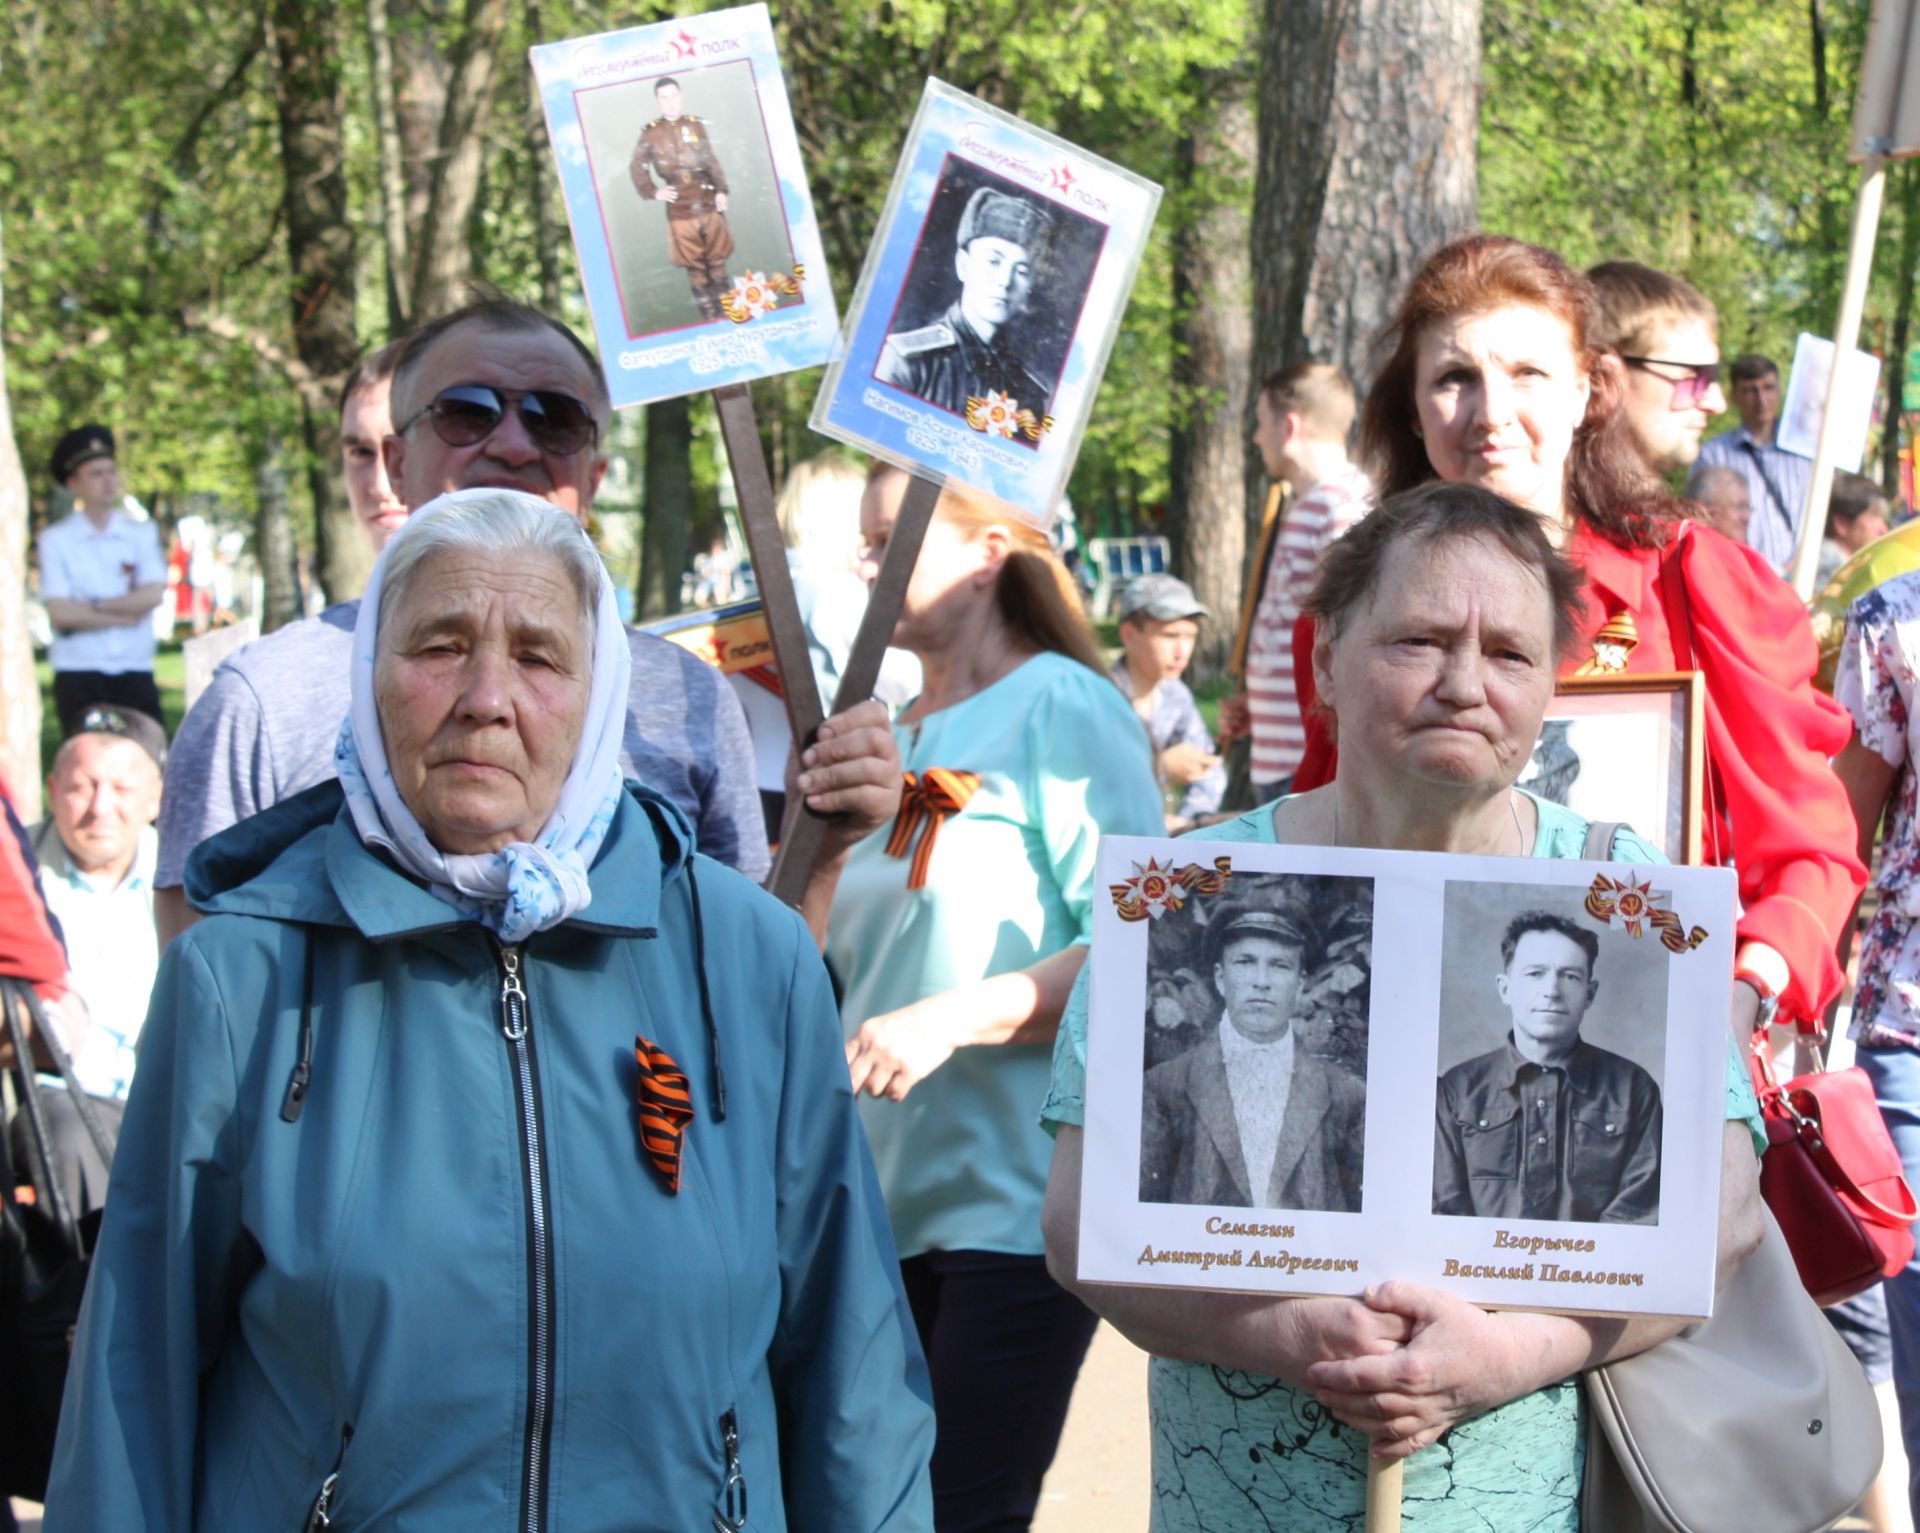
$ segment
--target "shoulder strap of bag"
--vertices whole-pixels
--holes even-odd
[[[21,1085],[21,1112],[25,1118],[31,1150],[28,1169],[38,1205],[44,1209],[59,1233],[62,1243],[76,1258],[82,1254],[80,1236],[57,1173],[50,1129],[46,1120],[29,1041],[20,1016],[20,993],[27,987],[10,979],[0,986],[0,1007],[15,1053],[15,1074]]]
[[[1611,861],[1613,842],[1619,830],[1623,828],[1624,822],[1612,822],[1596,821],[1589,824],[1583,845],[1582,859],[1589,861]]]
[[[1690,596],[1682,563],[1685,557],[1686,543],[1691,534],[1691,524],[1683,522],[1672,527],[1672,544],[1659,560],[1655,584],[1673,647],[1675,670],[1682,672],[1696,672],[1700,670],[1694,651]],[[1718,782],[1718,770],[1711,751],[1707,749],[1703,765],[1703,823],[1712,824],[1718,816],[1722,796]]]
[[[30,985],[19,984],[18,988],[21,998],[34,1022],[36,1033],[66,1086],[78,1116],[103,1166],[110,1169],[114,1152],[114,1140],[106,1131],[88,1093],[80,1083],[69,1056]]]
[[[1793,532],[1793,518],[1772,478],[1758,449],[1750,440],[1743,440],[1741,444],[1743,450],[1750,459],[1762,480],[1770,501],[1781,517],[1789,532]]]

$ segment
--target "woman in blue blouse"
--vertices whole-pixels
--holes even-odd
[[[1405,1471],[1404,1526],[1419,1533],[1481,1533],[1490,1528],[1569,1533],[1578,1529],[1584,1415],[1580,1371],[1645,1349],[1678,1332],[1680,1323],[1489,1311],[1411,1282],[1386,1282],[1357,1298],[1282,1299],[1089,1284],[1079,1290],[1116,1327],[1154,1355],[1148,1380],[1153,1433],[1153,1533],[1206,1533],[1253,1526],[1282,1533],[1361,1529],[1368,1454],[1412,1458]],[[1197,833],[1210,839],[1556,858],[1583,857],[1586,821],[1512,786],[1530,757],[1578,611],[1581,576],[1548,542],[1539,518],[1487,490],[1436,482],[1389,499],[1329,550],[1311,606],[1320,624],[1313,664],[1322,702],[1337,720],[1341,749],[1336,781]],[[1052,1089],[1042,1115],[1059,1137],[1045,1216],[1057,1272],[1076,1272],[1087,1018],[1085,989],[1076,991],[1059,1032]],[[1717,1272],[1722,1286],[1761,1238],[1756,1155],[1765,1143],[1751,1089],[1730,1033]],[[1617,859],[1642,863],[1664,859],[1625,828],[1610,848]]]
[[[1146,732],[1106,675],[1069,578],[1039,532],[995,508],[947,493],[929,527],[893,638],[922,661],[925,687],[895,725],[908,785],[892,835],[870,837],[850,855],[833,904],[826,952],[843,981],[848,1061],[887,1200],[908,1293],[933,1375],[938,1432],[933,1472],[939,1533],[1027,1528],[1096,1318],[1046,1274],[1040,1217],[1051,1147],[1034,1118],[1048,1087],[1051,1043],[1089,941],[1096,852],[1101,833],[1160,834],[1162,814]],[[883,549],[908,481],[897,469],[876,469],[861,508],[870,571]]]

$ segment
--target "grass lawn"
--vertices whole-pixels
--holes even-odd
[[[155,677],[161,696],[164,724],[170,738],[177,729],[184,713],[184,661],[179,642],[170,640],[160,643],[155,659]],[[41,756],[43,774],[49,769],[60,742],[59,723],[53,700],[51,667],[42,656],[36,666],[42,701]]]

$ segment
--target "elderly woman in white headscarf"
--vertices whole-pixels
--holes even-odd
[[[629,656],[605,570],[577,525],[543,501],[511,491],[462,491],[428,504],[387,545],[360,609],[339,777],[211,840],[188,865],[187,894],[208,917],[167,950],[72,1363],[48,1505],[49,1529],[335,1528],[744,1529],[878,1530],[928,1527],[929,1394],[838,1040],[837,1016],[816,948],[798,918],[726,868],[694,853],[684,817],[617,769]]]

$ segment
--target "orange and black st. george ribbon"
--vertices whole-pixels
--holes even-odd
[[[670,1194],[679,1191],[683,1135],[694,1114],[687,1077],[666,1052],[636,1034],[638,1133],[641,1150],[664,1180]]]
[[[887,856],[904,857],[912,850],[908,889],[924,888],[937,834],[943,821],[964,810],[981,782],[977,773],[930,767],[925,773],[905,772],[901,804],[885,849]],[[924,822],[925,828],[915,847],[914,840]]]

